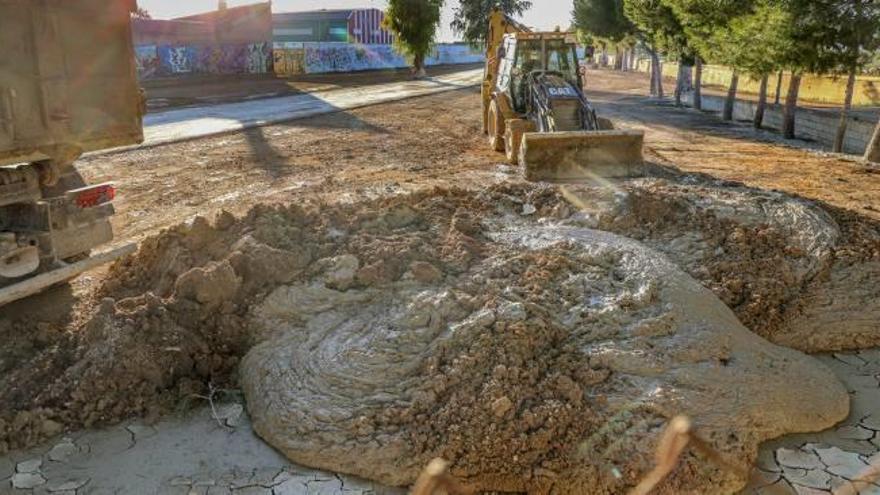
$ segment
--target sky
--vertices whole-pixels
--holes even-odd
[[[533,0],[533,8],[525,13],[522,20],[527,25],[540,30],[551,30],[558,25],[564,28],[569,27],[572,0]],[[217,0],[138,0],[138,5],[149,11],[154,18],[165,19],[203,12],[216,9]],[[384,9],[388,3],[384,0],[273,0],[273,12],[321,9],[371,7]],[[456,0],[446,0],[438,40],[443,42],[454,41],[456,37],[449,27],[452,17],[453,7],[458,4]],[[254,0],[228,0],[228,6],[235,6],[256,3]]]

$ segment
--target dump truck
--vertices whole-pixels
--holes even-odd
[[[99,264],[108,262],[133,250],[130,245],[99,253],[92,251],[114,239],[110,221],[116,189],[112,183],[87,185],[72,164],[84,153],[143,142],[144,99],[137,80],[130,19],[137,6],[135,0],[0,0],[0,177],[0,305],[25,297],[67,280]]]
[[[580,64],[578,60],[576,37],[573,33],[555,32],[534,32],[507,16],[496,8],[490,15],[485,68],[481,90],[483,129],[493,150],[505,152],[508,162],[521,165],[527,180],[568,181],[585,179],[630,177],[641,174],[643,162],[642,151],[644,136],[641,131],[615,130],[610,120],[599,117],[584,95]]]

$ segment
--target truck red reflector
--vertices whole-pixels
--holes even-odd
[[[75,200],[77,205],[81,208],[88,208],[98,206],[113,201],[116,195],[116,190],[114,186],[110,184],[104,184],[96,186],[82,189],[77,192]]]

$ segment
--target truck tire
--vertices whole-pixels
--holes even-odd
[[[497,102],[493,99],[489,106],[488,115],[488,130],[489,143],[493,150],[501,152],[505,151],[504,136],[505,128],[504,119],[498,106]]]

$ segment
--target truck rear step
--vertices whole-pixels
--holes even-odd
[[[0,306],[4,305],[17,300],[31,296],[57,284],[62,283],[88,270],[116,260],[136,251],[137,245],[133,243],[91,256],[83,260],[52,270],[0,289]]]

